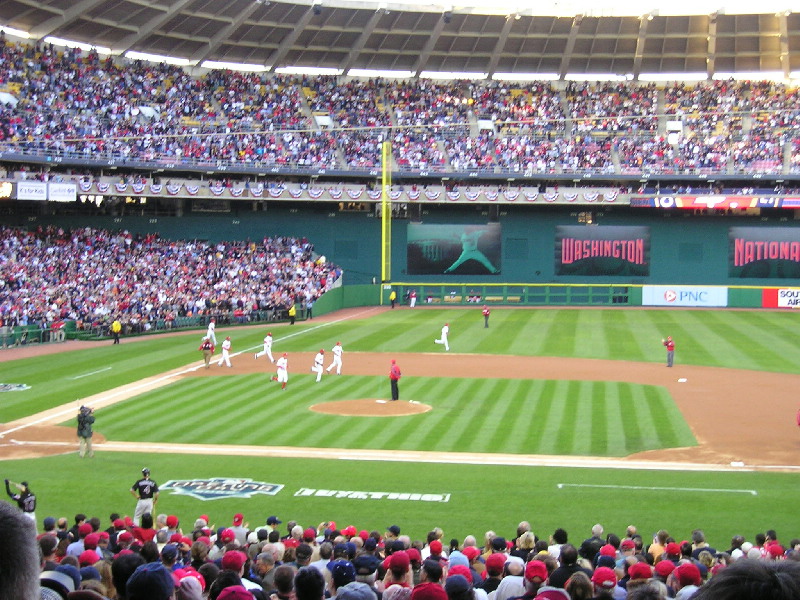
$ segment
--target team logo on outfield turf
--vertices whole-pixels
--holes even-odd
[[[0,392],[21,391],[25,390],[30,389],[30,386],[25,384],[14,384],[0,383]]]
[[[249,498],[256,494],[275,495],[284,487],[283,485],[237,478],[211,478],[204,479],[171,480],[160,486],[160,490],[170,490],[177,495],[187,495],[203,501],[226,498]]]

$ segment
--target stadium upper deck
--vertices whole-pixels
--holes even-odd
[[[380,143],[385,140],[392,142],[393,172],[424,177],[454,174],[482,179],[513,177],[553,179],[590,175],[608,179],[639,179],[642,175],[735,178],[762,175],[765,179],[800,178],[800,89],[779,83],[729,80],[663,85],[632,82],[536,82],[508,84],[486,80],[458,81],[359,79],[318,76],[299,77],[214,70],[196,78],[178,66],[101,58],[97,53],[4,41],[0,54],[0,90],[5,103],[0,106],[0,161],[90,166],[120,165],[132,168],[291,174],[374,175],[380,167]]]

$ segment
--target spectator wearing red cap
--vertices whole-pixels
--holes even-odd
[[[677,566],[668,578],[667,585],[675,591],[675,596],[676,600],[686,600],[694,595],[699,589],[702,584],[702,577],[699,568],[694,563],[686,562]]]
[[[628,566],[625,581],[625,588],[629,593],[640,586],[651,582],[653,577],[653,570],[647,562],[636,562]],[[620,581],[620,586],[622,586],[623,581]]]
[[[244,546],[246,544],[249,531],[249,524],[244,522],[244,517],[242,513],[236,513],[233,518],[232,525],[230,529],[234,533],[236,540],[240,546]]]
[[[413,583],[413,579],[410,567],[410,558],[408,554],[405,550],[396,550],[386,559],[385,564],[387,571],[384,581],[385,588],[395,584],[405,587],[411,587]]]
[[[531,600],[536,597],[540,589],[545,586],[549,575],[545,563],[539,560],[532,560],[526,564],[524,574],[524,581],[525,593],[510,600]]]
[[[593,585],[596,599],[600,600],[605,599],[610,599],[614,598],[614,591],[617,586],[617,577],[615,571],[608,567],[598,567],[594,572],[591,578]]]
[[[503,575],[506,558],[504,554],[500,553],[494,553],[485,559],[485,576],[483,582],[479,582],[476,586],[484,590],[487,594],[495,591],[501,582]]]
[[[234,572],[240,578],[242,586],[249,591],[257,590],[260,591],[263,589],[261,584],[251,581],[243,576],[245,572],[249,562],[247,554],[239,550],[228,550],[223,556],[221,562],[222,569]]]
[[[636,553],[636,543],[631,538],[625,538],[620,542],[619,553],[619,557],[616,562],[616,566],[619,568],[623,568],[630,558],[634,557]]]

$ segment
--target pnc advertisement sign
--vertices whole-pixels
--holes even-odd
[[[708,307],[726,307],[728,303],[728,288],[719,286],[655,286],[645,285],[643,289],[642,305],[648,306]]]

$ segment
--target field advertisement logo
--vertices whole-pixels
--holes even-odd
[[[170,480],[160,486],[160,490],[169,490],[178,495],[187,495],[203,501],[209,500],[234,498],[248,499],[257,494],[275,496],[284,486],[284,485],[257,481],[247,478],[210,478],[203,479]]]
[[[0,383],[0,392],[23,391],[31,388],[30,386],[25,384],[20,384]]]
[[[669,289],[671,290],[667,290],[664,294],[664,298],[666,302],[670,303],[674,303],[677,299],[677,293],[673,290]]]

